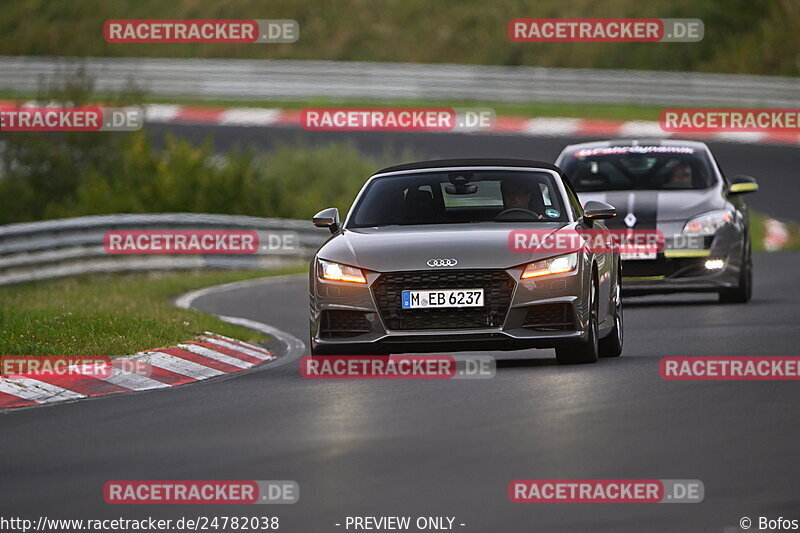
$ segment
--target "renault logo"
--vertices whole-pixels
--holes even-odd
[[[633,213],[628,213],[624,219],[625,224],[630,228],[633,228],[637,222],[637,219]]]
[[[448,259],[429,259],[426,264],[430,267],[451,267],[457,265],[457,260],[452,258]]]

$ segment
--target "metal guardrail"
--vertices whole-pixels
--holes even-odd
[[[134,85],[154,95],[246,100],[251,99],[304,99],[312,97],[386,99],[454,99],[511,102],[603,103],[690,106],[751,106],[800,107],[800,79],[764,76],[624,70],[485,66],[359,62],[214,59],[79,58],[0,56],[0,89],[34,92],[42,82],[82,66],[95,82],[98,92],[116,92]]]
[[[0,226],[0,285],[88,273],[156,270],[217,268],[232,269],[267,269],[309,260],[317,249],[330,235],[328,230],[316,228],[309,222],[295,220],[224,215],[181,213],[164,214],[122,214],[91,216]],[[263,247],[253,254],[231,255],[132,255],[107,253],[103,245],[105,232],[112,230],[157,230],[251,230],[256,232]]]

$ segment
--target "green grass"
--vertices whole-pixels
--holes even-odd
[[[175,308],[170,300],[188,291],[217,284],[259,277],[304,272],[305,265],[273,271],[211,271],[91,275],[0,287],[0,355],[125,355],[148,349],[174,345],[179,342],[193,339],[195,335],[204,331],[211,331],[250,342],[264,341],[262,335],[245,328],[228,324],[206,313]]]
[[[479,0],[303,0],[194,0],[190,2],[165,2],[158,0],[116,0],[110,3],[93,0],[5,0],[0,3],[0,54],[12,55],[249,58],[416,62],[587,68],[611,68],[719,72],[799,76],[800,38],[800,2],[789,0],[755,2],[751,0],[573,0],[497,0],[490,2]],[[694,43],[514,43],[507,35],[508,21],[515,18],[576,18],[638,17],[699,18],[705,22],[704,40]],[[101,34],[106,19],[224,19],[296,19],[300,25],[300,40],[291,44],[109,44]]]
[[[750,213],[750,222],[751,244],[754,252],[759,252],[764,251],[764,237],[766,233],[765,222],[767,220],[768,216],[758,212],[752,211]]]
[[[663,108],[651,106],[608,104],[531,103],[486,102],[480,101],[446,100],[385,100],[343,99],[337,100],[320,98],[306,101],[262,101],[257,103],[251,102],[208,102],[207,105],[276,107],[288,109],[300,109],[309,107],[432,107],[467,108],[490,108],[499,116],[535,117],[539,116],[618,120],[648,120],[657,121]],[[184,99],[180,102],[184,105],[192,105],[193,101]]]
[[[422,100],[394,99],[390,100],[313,98],[304,100],[267,99],[241,100],[201,99],[193,97],[178,97],[146,96],[142,101],[152,104],[173,104],[189,106],[230,107],[265,107],[298,110],[309,107],[438,107],[461,108],[490,108],[499,116],[540,117],[559,117],[614,120],[642,120],[657,121],[663,108],[652,106],[609,104],[532,103],[519,103],[455,100]],[[37,94],[5,90],[0,90],[0,99],[7,99],[23,101],[36,99]],[[119,95],[107,94],[98,94],[93,96],[99,102],[112,102]]]

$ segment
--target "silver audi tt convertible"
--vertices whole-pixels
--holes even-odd
[[[555,235],[566,237],[590,229],[605,229],[601,220],[616,216],[613,206],[595,200],[582,207],[564,174],[552,164],[525,160],[465,159],[413,163],[383,169],[368,179],[342,223],[336,207],[323,210],[312,219],[315,226],[328,228],[332,234],[314,256],[310,271],[310,331],[312,354],[374,354],[512,350],[532,348],[555,348],[559,363],[587,363],[622,354],[623,324],[619,254],[615,251],[593,251],[571,239],[549,239]]]

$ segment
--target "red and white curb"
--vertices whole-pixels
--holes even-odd
[[[662,131],[658,121],[629,121],[551,117],[527,117],[497,116],[493,127],[488,129],[456,128],[453,132],[485,134],[507,134],[531,136],[620,137],[674,137],[748,143],[767,143],[800,144],[800,133],[761,133],[755,132],[687,133],[675,134]],[[196,124],[259,127],[274,126],[301,127],[301,110],[289,110],[274,108],[205,107],[173,105],[148,105],[145,111],[145,122],[157,123]]]
[[[39,374],[35,377],[15,376],[0,378],[0,409],[32,406],[126,392],[141,391],[187,384],[222,375],[237,372],[274,359],[276,355],[262,347],[220,335],[207,332],[194,340],[179,344],[175,347],[161,348],[138,353],[121,359],[147,364],[148,376],[115,367],[108,377],[100,378],[73,372],[70,376],[44,377]]]
[[[489,129],[456,128],[453,133],[498,134],[533,136],[614,137],[681,138],[730,142],[755,143],[800,144],[800,133],[736,132],[704,133],[672,133],[662,131],[658,121],[630,121],[552,117],[529,117],[497,116],[493,127]],[[153,104],[145,106],[145,123],[213,125],[253,127],[301,127],[301,111],[275,108],[194,106]],[[15,106],[18,102],[0,99],[0,106]],[[34,102],[19,103],[22,107],[40,105]]]
[[[765,222],[764,247],[766,251],[772,252],[780,250],[788,245],[790,240],[790,234],[789,227],[784,223],[778,220],[769,218]]]

